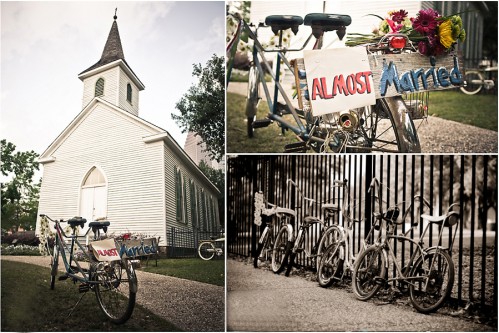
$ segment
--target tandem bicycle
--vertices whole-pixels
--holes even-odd
[[[47,245],[47,249],[51,257],[51,269],[50,288],[54,290],[56,278],[58,274],[59,257],[61,257],[64,267],[64,273],[58,277],[59,281],[70,279],[75,283],[79,283],[79,292],[83,294],[71,311],[68,316],[72,313],[83,297],[89,291],[94,292],[101,310],[110,321],[117,324],[123,324],[131,317],[135,304],[138,283],[134,268],[130,260],[120,257],[114,238],[101,239],[101,231],[106,234],[110,221],[95,221],[88,224],[88,229],[83,237],[87,238],[87,244],[82,244],[79,240],[79,228],[83,228],[87,222],[85,218],[75,217],[68,220],[55,220],[44,214],[40,214],[41,218],[54,223],[55,233],[55,240],[53,250]],[[63,230],[62,223],[67,223],[71,231],[69,235]],[[94,234],[93,240],[89,242],[87,237],[91,229]]]

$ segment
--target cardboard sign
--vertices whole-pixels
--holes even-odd
[[[158,246],[156,238],[145,238],[147,239],[128,240],[121,242],[119,251],[119,255],[123,258],[132,258],[140,256],[146,256],[153,255],[158,253]]]
[[[93,252],[98,261],[111,261],[120,260],[121,258],[117,249],[115,243],[114,239],[110,238],[104,240],[92,242],[91,244]]]
[[[304,51],[304,59],[308,88],[308,96],[311,103],[313,115],[316,116],[369,105],[375,104],[375,94],[373,80],[367,54],[365,48],[340,48],[334,49]]]

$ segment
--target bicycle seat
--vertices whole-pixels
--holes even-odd
[[[351,24],[352,21],[349,15],[334,14],[320,13],[310,13],[305,16],[304,24],[312,27],[312,32],[315,38],[319,38],[324,32],[337,30],[337,34],[341,40],[345,36],[345,27]]]
[[[85,218],[79,217],[74,217],[70,219],[66,222],[73,228],[74,228],[78,226],[83,227],[87,220]]]
[[[107,233],[107,228],[110,224],[110,222],[108,221],[95,221],[89,223],[89,227],[93,229],[91,230],[94,232],[100,229],[103,229],[105,233],[106,231]]]
[[[299,25],[303,24],[303,19],[301,16],[289,15],[271,15],[266,17],[265,22],[266,25],[271,26],[272,31],[277,35],[280,30],[285,30],[291,28],[294,34],[297,35]]]
[[[422,214],[421,217],[431,223],[434,223],[441,224],[445,227],[449,227],[454,225],[458,223],[459,221],[460,214],[455,211],[451,211],[443,215],[437,216],[433,216],[425,214]]]
[[[286,214],[295,216],[296,214],[296,212],[294,210],[286,208],[280,207],[279,206],[276,210],[276,214]]]
[[[334,212],[339,211],[339,206],[338,204],[330,203],[328,204],[324,204],[322,205],[322,209],[326,212]]]
[[[307,227],[313,224],[321,222],[320,221],[317,217],[311,216],[305,216],[304,221],[304,227]]]

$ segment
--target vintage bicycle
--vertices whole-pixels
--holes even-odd
[[[279,273],[287,267],[285,275],[289,276],[295,261],[297,255],[303,252],[307,258],[311,258],[314,264],[315,269],[325,249],[339,237],[338,231],[334,226],[335,219],[338,219],[338,213],[341,208],[339,205],[332,203],[322,203],[320,206],[324,216],[324,221],[318,217],[311,214],[312,206],[316,204],[316,200],[304,196],[299,186],[293,180],[287,179],[288,189],[293,186],[298,198],[294,216],[298,216],[298,209],[303,208],[302,213],[303,217],[300,222],[296,238],[294,238],[292,227],[288,225],[282,227],[278,234],[276,242],[274,246],[273,259],[276,258],[277,265],[273,268],[275,273]],[[312,237],[311,230],[315,225],[319,225],[319,233],[317,243],[311,246]],[[333,187],[342,187],[346,186],[346,181],[335,180]]]
[[[464,93],[468,95],[473,95],[477,94],[484,88],[488,90],[493,88],[495,84],[493,80],[487,79],[483,79],[493,72],[497,72],[497,66],[491,66],[489,61],[485,60],[486,61],[481,62],[479,68],[470,69],[466,69],[464,76],[464,85],[459,89]]]
[[[413,120],[426,118],[428,104],[421,103],[421,91],[407,88],[416,94],[414,98],[410,93],[405,100],[398,91],[390,95],[383,92],[378,93],[374,104],[321,114],[314,112],[310,100],[311,93],[308,89],[307,70],[302,59],[288,60],[288,53],[303,50],[314,36],[315,40],[313,50],[321,50],[325,32],[336,31],[339,39],[343,39],[347,26],[351,24],[351,17],[347,15],[319,13],[309,13],[305,17],[288,15],[273,15],[266,17],[265,22],[254,26],[244,21],[240,15],[229,13],[238,22],[234,35],[227,45],[227,83],[229,83],[236,49],[242,34],[247,34],[253,42],[251,65],[249,73],[246,107],[247,135],[251,138],[255,129],[268,126],[275,122],[281,127],[283,134],[287,129],[297,135],[298,141],[283,148],[285,152],[304,152],[311,149],[316,152],[402,152],[417,153],[421,151],[417,130]],[[399,71],[414,72],[416,77],[428,67],[428,73],[435,69],[435,58],[430,58],[420,55],[407,37],[400,34],[388,34],[377,43],[364,46],[371,62],[376,69],[377,80],[388,72],[392,76],[395,67],[400,66]],[[287,28],[296,33],[302,24],[312,27],[312,32],[300,48],[286,48],[283,43],[283,33]],[[280,81],[281,63],[285,65],[294,76],[298,99],[298,106],[294,105]],[[275,48],[264,48],[258,38],[258,29],[268,27],[280,38]],[[262,87],[269,111],[265,117],[260,119],[256,118],[258,104],[261,99],[260,86]],[[424,77],[422,85],[429,90],[449,87],[435,83],[431,88]],[[274,72],[266,56],[267,54],[277,54]],[[455,58],[448,57],[444,66],[457,66]],[[265,73],[269,73],[273,79],[270,85],[266,82]],[[328,63],[335,64],[335,57],[328,59]],[[395,77],[388,84],[395,85]],[[274,90],[272,97],[270,88],[272,83]],[[458,84],[463,82],[455,80],[452,84]],[[279,96],[283,99],[284,103],[278,101]],[[403,65],[410,66],[402,69]],[[318,85],[317,91],[321,91]]]
[[[87,245],[80,242],[78,229],[83,228],[86,222],[86,218],[76,217],[66,220],[55,220],[44,214],[40,214],[41,219],[46,219],[54,223],[55,233],[54,248],[50,249],[47,242],[47,249],[51,256],[51,269],[50,288],[54,290],[56,278],[58,274],[59,257],[61,257],[65,270],[63,274],[58,277],[60,281],[70,279],[75,283],[79,283],[79,292],[83,294],[69,314],[70,316],[87,291],[93,291],[96,296],[99,306],[105,315],[112,323],[123,324],[131,317],[135,304],[138,283],[134,268],[130,260],[121,258],[114,239],[110,238],[101,240],[101,231],[106,234],[110,221],[95,221],[88,224],[88,229],[85,234],[81,236],[87,238]],[[71,230],[71,234],[67,235],[60,223],[67,223]],[[91,229],[94,234],[93,241],[88,242],[88,236]]]
[[[454,264],[452,260],[452,247],[458,229],[456,225],[460,219],[460,214],[456,210],[460,205],[452,204],[446,213],[440,216],[433,216],[426,214],[421,214],[421,219],[427,222],[426,226],[417,241],[407,236],[420,224],[420,219],[415,219],[412,223],[411,228],[404,233],[396,235],[396,226],[405,223],[404,217],[399,220],[400,210],[396,207],[384,209],[381,204],[373,214],[374,224],[379,226],[380,231],[376,240],[373,244],[360,254],[355,263],[352,275],[352,289],[357,299],[365,301],[373,297],[383,286],[387,286],[392,282],[397,282],[403,287],[408,287],[411,302],[418,312],[427,313],[436,311],[451,293],[454,281]],[[411,243],[415,248],[405,266],[401,267],[395,254],[393,243],[397,241]],[[427,247],[424,243],[427,232],[431,225],[438,225],[439,231],[436,241],[438,245]],[[454,232],[447,246],[442,246],[442,236],[446,228],[452,229],[455,225]],[[371,184],[378,189],[378,197],[381,198],[381,190],[379,181],[375,177]],[[396,266],[392,277],[388,276],[388,267],[391,262]]]
[[[223,231],[221,237],[210,237],[210,240],[201,240],[198,249],[198,254],[201,259],[206,260],[210,260],[215,256],[222,256],[224,252],[225,234]]]
[[[291,209],[277,206],[265,200],[263,192],[260,191],[255,193],[255,216],[254,223],[260,227],[265,219],[265,226],[259,238],[257,248],[254,254],[254,258],[253,263],[255,268],[259,268],[261,264],[272,259],[272,252],[274,247],[276,236],[280,227],[292,222],[291,219],[295,218],[295,211]]]

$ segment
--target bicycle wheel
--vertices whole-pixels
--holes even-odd
[[[91,274],[91,280],[98,283],[94,284],[94,289],[97,300],[101,309],[112,323],[121,324],[127,321],[130,317],[133,311],[135,303],[137,288],[137,281],[134,269],[130,261],[124,259],[119,261],[115,261],[107,263],[101,262],[94,264]]]
[[[333,244],[337,243],[341,240],[342,236],[342,233],[340,229],[335,225],[332,226],[328,228],[327,228],[319,241],[319,243],[317,247],[317,251],[316,266],[317,270],[323,254],[330,245]]]
[[[383,250],[375,245],[368,248],[356,259],[352,276],[352,289],[357,299],[365,301],[373,297],[381,287],[381,282],[377,279],[384,279],[386,276],[385,257],[382,252]]]
[[[329,144],[329,149],[335,152],[349,152],[353,153],[386,152],[419,153],[421,149],[416,129],[403,99],[399,96],[377,99],[376,104],[361,108],[349,110],[338,115],[322,115],[322,122],[313,134],[326,140]],[[320,145],[311,145],[314,150],[322,152],[324,148]],[[317,119],[308,124],[312,129]]]
[[[266,227],[264,231],[264,237],[260,239],[254,258],[254,268],[258,268],[260,263],[267,260],[269,250],[271,251],[273,246],[273,242],[272,240],[273,236],[271,235],[272,231],[273,230],[267,227]]]
[[[287,259],[291,250],[288,244],[288,230],[286,226],[282,226],[277,235],[272,254],[272,268],[273,272],[278,274],[283,270],[287,263]]]
[[[52,256],[50,266],[51,264],[51,272],[50,285],[50,289],[53,290],[55,286],[55,282],[57,274],[58,269],[59,253],[57,242],[57,238],[55,244],[54,242],[53,254]]]
[[[338,281],[342,278],[344,260],[341,256],[342,246],[339,242],[335,242],[328,247],[324,253],[320,262],[318,266],[317,278],[320,286],[325,288],[331,285],[336,281]],[[345,250],[343,247],[343,251]]]
[[[454,283],[454,264],[451,258],[447,252],[440,249],[434,249],[429,251],[426,256],[418,258],[410,275],[412,277],[416,277],[419,279],[411,280],[409,287],[411,301],[414,306],[419,312],[426,313],[433,312],[439,308],[450,294]]]
[[[464,80],[466,83],[466,85],[459,88],[464,93],[468,95],[472,95],[476,94],[480,92],[483,86],[481,83],[482,81],[483,83],[483,78],[481,74],[477,71],[466,71],[465,75],[464,76]],[[480,81],[480,82],[479,84],[478,81]]]
[[[201,242],[198,248],[198,253],[201,259],[205,260],[209,260],[213,258],[216,252],[214,244],[211,242]]]
[[[247,127],[247,133],[248,137],[252,138],[253,136],[254,129],[252,125],[256,117],[258,105],[260,100],[259,95],[259,73],[256,66],[252,65],[250,68],[248,78],[248,85],[246,105]]]

